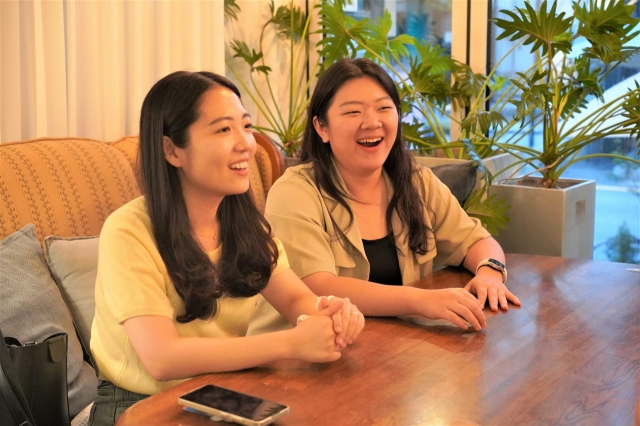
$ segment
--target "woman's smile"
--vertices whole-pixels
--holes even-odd
[[[366,148],[378,147],[377,146],[383,141],[384,137],[381,137],[377,138],[370,138],[359,140],[356,142],[360,145]]]
[[[249,164],[248,159],[244,159],[234,163],[229,166],[230,169],[236,173],[242,176],[247,176],[249,173]]]

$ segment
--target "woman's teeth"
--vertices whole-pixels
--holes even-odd
[[[230,168],[233,169],[239,170],[246,169],[248,166],[248,162],[246,161],[242,161],[244,162],[239,162],[231,165]]]
[[[358,141],[357,142],[357,143],[366,147],[372,147],[377,145],[384,139],[382,138],[378,138],[374,139],[366,139]]]

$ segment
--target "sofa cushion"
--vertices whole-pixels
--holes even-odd
[[[140,175],[140,169],[138,161],[138,150],[139,140],[138,136],[126,136],[116,141],[107,143],[108,145],[117,149],[123,154],[129,163],[134,173],[138,187],[138,188],[142,188],[142,183]]]
[[[54,236],[50,236],[44,239],[45,257],[52,275],[61,292],[64,300],[78,329],[84,347],[88,349],[91,335],[91,328],[95,310],[95,303],[94,299],[98,257],[99,237],[79,237],[65,238]]]
[[[0,144],[0,192],[2,199],[0,214],[0,238],[4,238],[29,223],[34,224],[39,241],[49,235],[57,235],[66,237],[98,235],[109,213],[140,195],[131,166],[121,151],[105,143],[89,139],[75,138],[55,139],[46,139]]]
[[[477,175],[478,163],[474,161],[440,165],[430,168],[437,178],[448,187],[461,206],[464,206],[465,202],[475,187],[477,179]]]
[[[0,325],[4,335],[14,337],[22,342],[41,341],[55,333],[64,332],[68,334],[68,362],[67,366],[70,416],[74,416],[94,400],[97,392],[97,377],[92,367],[83,360],[83,353],[69,312],[42,256],[41,247],[35,233],[34,224],[29,224],[0,241],[0,298],[2,305],[0,312]]]

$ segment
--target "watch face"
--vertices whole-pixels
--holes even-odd
[[[505,265],[498,261],[494,259],[488,259],[487,261],[499,267],[500,268],[505,269]]]

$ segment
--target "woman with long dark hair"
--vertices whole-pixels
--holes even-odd
[[[101,232],[95,297],[96,313],[92,329],[91,348],[101,380],[91,416],[92,425],[112,424],[126,407],[138,400],[172,386],[180,380],[203,373],[238,370],[285,358],[324,362],[338,359],[343,348],[357,337],[364,324],[363,315],[347,300],[318,298],[292,273],[280,242],[272,237],[269,225],[254,206],[249,194],[249,162],[256,149],[250,118],[243,106],[237,88],[225,78],[209,72],[175,72],[157,82],[145,98],[141,111],[139,155],[144,196],[121,207],[108,218]],[[290,330],[259,336],[245,337],[259,292],[292,323],[300,325]]]
[[[308,120],[301,149],[301,165],[289,169],[270,189],[265,214],[287,251],[292,269],[317,294],[332,294],[350,298],[366,315],[383,316],[418,314],[435,319],[446,319],[466,330],[468,322],[475,330],[486,326],[482,310],[487,300],[492,310],[508,309],[508,300],[518,305],[519,301],[506,287],[505,253],[478,221],[467,216],[446,186],[439,181],[429,169],[420,167],[408,151],[402,138],[400,100],[395,84],[383,68],[366,59],[342,59],[331,65],[318,81],[308,109]],[[421,290],[407,285],[433,272],[433,263],[443,265],[462,265],[476,275],[464,289]],[[261,303],[260,309],[268,314],[268,304]]]

